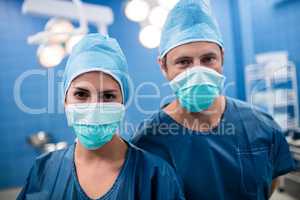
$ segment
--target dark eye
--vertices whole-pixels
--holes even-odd
[[[74,96],[80,99],[88,98],[89,97],[89,93],[88,92],[80,91],[76,91],[74,94]]]
[[[210,57],[206,57],[202,58],[201,62],[207,65],[209,65],[213,64],[216,60],[216,58],[212,56],[208,56]]]
[[[116,95],[111,93],[104,93],[103,96],[103,101],[106,102],[111,102],[115,100],[116,99]]]
[[[180,59],[182,60],[179,60],[176,62],[176,66],[177,65],[180,67],[188,67],[190,64],[191,66],[192,60],[188,59]]]

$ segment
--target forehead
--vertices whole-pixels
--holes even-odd
[[[181,56],[187,57],[192,56],[190,57],[202,55],[210,53],[220,54],[220,48],[217,44],[210,42],[191,42],[193,43],[189,43],[178,46],[174,48],[167,53],[167,58],[172,59],[172,58],[183,57]]]
[[[71,85],[76,86],[103,86],[101,87],[107,86],[114,87],[118,86],[118,82],[110,75],[100,71],[90,71],[92,72],[87,72],[78,76],[72,81]]]

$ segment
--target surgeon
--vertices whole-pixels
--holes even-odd
[[[68,148],[43,155],[38,157],[28,176],[26,184],[17,199],[34,199],[43,200],[50,199],[54,200],[73,199],[87,200],[91,199],[116,200],[151,200],[155,199],[164,200],[184,199],[173,168],[160,158],[144,151],[123,140],[118,133],[125,113],[125,109],[129,96],[129,83],[126,60],[116,40],[99,34],[90,34],[83,38],[75,47],[67,63],[63,78],[65,111],[69,125],[77,137],[77,141]]]
[[[138,146],[162,157],[173,166],[181,182],[186,199],[193,200],[267,200],[272,192],[278,177],[293,170],[294,164],[286,141],[280,128],[269,115],[239,100],[221,95],[224,88],[225,79],[222,66],[224,61],[224,44],[216,21],[214,17],[208,0],[180,0],[175,7],[171,10],[163,27],[159,52],[159,63],[163,74],[169,82],[170,87],[174,93],[175,99],[162,107],[160,111],[154,114],[142,123],[137,134],[132,141]]]

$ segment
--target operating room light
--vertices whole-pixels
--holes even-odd
[[[38,50],[38,58],[41,65],[47,68],[57,66],[63,59],[66,55],[71,53],[72,48],[80,41],[85,34],[83,33],[77,33],[73,25],[69,20],[61,18],[52,18],[46,23],[45,30],[48,35],[46,40],[40,46]]]
[[[158,6],[154,8],[153,8],[150,13],[149,17],[149,21],[151,24],[161,28],[163,26],[166,19],[169,11],[162,7],[162,6]]]
[[[143,46],[147,48],[155,48],[159,46],[159,42],[162,28],[167,18],[169,12],[175,5],[179,0],[127,0],[124,11],[127,18],[132,21],[139,23],[141,28],[139,36],[139,39]]]
[[[142,45],[146,47],[147,48],[154,48],[158,47],[160,42],[161,31],[158,27],[151,25],[147,25],[149,26],[144,27],[141,31],[139,35],[140,43],[141,41]]]
[[[132,0],[128,2],[125,8],[125,13],[127,17],[131,20],[136,22],[140,22],[146,19],[149,13],[150,7],[148,3],[146,1],[142,0]]]
[[[68,53],[70,54],[73,48],[84,36],[83,34],[81,35],[75,35],[69,38],[69,39],[66,44],[66,49],[67,53]]]
[[[41,45],[38,49],[37,54],[40,64],[45,67],[53,67],[59,64],[63,59],[65,55],[65,50],[63,46],[59,44],[49,44],[47,45]]]
[[[70,0],[66,1],[56,0],[42,0],[42,4],[40,0],[24,0],[22,7],[22,12],[25,14],[43,15],[41,16],[51,17],[49,21],[45,24],[44,30],[38,32],[28,37],[27,42],[32,45],[39,45],[37,54],[38,60],[43,67],[53,67],[59,64],[65,56],[68,56],[73,48],[85,34],[89,33],[89,23],[95,25],[100,34],[107,35],[108,26],[113,23],[113,12],[111,8],[107,6],[86,3],[81,0]],[[135,0],[139,4],[144,5],[146,0]],[[79,22],[79,26],[74,26],[72,23],[73,19]],[[147,8],[149,13],[149,5]]]
[[[165,8],[171,10],[176,4],[179,0],[158,0],[159,5],[160,5]]]
[[[45,27],[45,30],[51,33],[55,33],[49,39],[50,41],[48,42],[55,43],[66,42],[69,38],[69,34],[73,32],[74,31],[74,27],[70,21],[65,19],[59,18],[51,18],[47,23]]]

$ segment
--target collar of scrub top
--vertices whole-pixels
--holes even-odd
[[[162,31],[160,44],[159,51],[159,57],[162,58],[172,49],[178,46],[189,43],[203,41],[208,42],[212,42],[218,44],[222,48],[224,48],[223,40],[216,20],[213,14],[211,9],[210,0],[180,0],[175,6],[169,13],[166,21],[163,27]]]
[[[65,97],[68,89],[72,81],[77,77],[82,74],[93,71],[98,71],[103,72],[110,75],[119,83],[122,93],[123,101],[124,105],[127,103],[129,96],[130,91],[129,86],[128,64],[124,54],[121,49],[118,43],[115,39],[108,36],[104,36],[98,33],[86,35],[73,49],[69,58],[64,72],[63,79],[63,101],[65,101]]]

